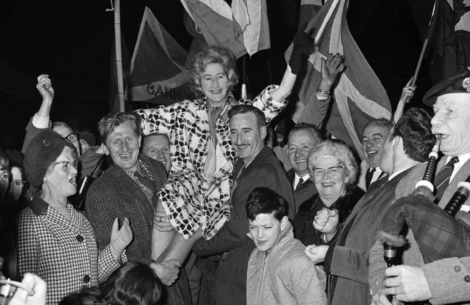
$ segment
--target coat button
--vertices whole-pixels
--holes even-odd
[[[464,281],[468,283],[469,281],[470,283],[470,276],[468,275],[464,277]]]
[[[458,266],[455,266],[454,269],[455,272],[460,272],[461,270],[462,269]]]
[[[85,283],[89,283],[90,281],[90,276],[89,275],[85,275],[83,279],[84,284]]]
[[[81,235],[77,235],[76,237],[77,241],[81,243],[82,242],[84,241],[84,237]]]

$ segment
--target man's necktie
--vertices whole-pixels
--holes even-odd
[[[156,208],[158,199],[156,186],[154,181],[152,181],[149,177],[145,176],[143,176],[137,171],[135,171],[134,174],[142,184],[152,191],[154,194],[152,198],[152,202],[151,203],[154,209]]]
[[[295,189],[296,191],[305,181],[302,179],[304,178],[300,178],[297,185]]]
[[[459,162],[459,161],[458,157],[453,157],[437,174],[435,178],[434,183],[436,190],[436,196],[434,202],[439,205],[439,202],[448,185],[454,168],[454,164]]]
[[[376,170],[376,168],[372,167],[370,167],[366,175],[366,188],[369,188],[370,185],[374,174]]]

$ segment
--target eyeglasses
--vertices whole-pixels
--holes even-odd
[[[320,168],[314,168],[308,171],[311,177],[314,177],[319,178],[323,177],[326,172],[327,176],[335,178],[339,175],[344,168],[343,166],[334,166],[326,169]]]
[[[76,142],[78,140],[78,136],[77,133],[73,132],[63,138],[72,143]]]
[[[77,169],[78,162],[76,160],[72,162],[66,161],[64,161],[54,162],[53,165],[54,166],[58,164],[62,164],[62,169],[65,171],[69,171],[72,167],[76,169]]]
[[[27,182],[25,181],[19,180],[15,180],[11,182],[12,185],[14,189],[21,189],[24,185]]]

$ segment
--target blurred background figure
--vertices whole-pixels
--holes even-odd
[[[160,281],[149,266],[145,264],[137,262],[126,262],[111,274],[107,280],[99,286],[82,288],[79,292],[73,293],[63,299],[58,305],[116,305],[121,304],[144,305],[158,305],[162,295],[162,285]]]
[[[172,166],[171,162],[170,147],[169,139],[167,135],[162,133],[153,133],[144,137],[143,142],[142,153],[148,157],[158,161],[162,162],[165,167],[168,174]]]

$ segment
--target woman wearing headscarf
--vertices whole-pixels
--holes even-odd
[[[27,180],[37,191],[28,207],[20,213],[18,224],[18,262],[20,274],[33,273],[45,280],[47,284],[47,304],[56,304],[67,294],[80,289],[83,286],[92,286],[96,285],[127,260],[124,250],[133,238],[129,222],[126,218],[120,229],[117,218],[112,229],[110,244],[99,253],[92,228],[83,214],[75,210],[66,198],[76,193],[77,161],[77,153],[75,147],[54,131],[46,130],[34,137],[26,151],[24,163]]]

